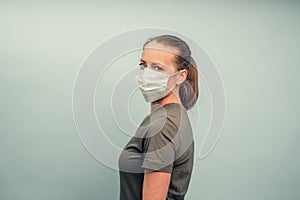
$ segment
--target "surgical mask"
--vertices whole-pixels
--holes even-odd
[[[169,75],[165,73],[156,71],[148,68],[144,68],[142,71],[141,69],[139,73],[136,77],[136,82],[137,82],[142,93],[146,101],[151,103],[164,97],[169,93],[167,86],[170,75],[171,77],[179,72],[175,72],[174,74]],[[176,86],[174,85],[170,91]]]

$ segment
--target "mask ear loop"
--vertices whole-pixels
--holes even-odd
[[[187,71],[189,67],[189,64],[187,68],[183,68],[176,70],[178,71],[174,73],[170,75],[169,76],[169,77],[179,73],[180,71],[185,70]],[[172,92],[172,91],[175,87],[176,86],[177,86],[176,80],[175,83],[171,89],[167,91],[169,92],[168,93]],[[179,86],[179,85],[178,84],[178,86]],[[180,97],[179,96],[179,98],[180,98]]]
[[[168,89],[168,96],[172,91],[172,95],[174,95],[173,89],[177,86],[176,80],[175,82],[171,89]],[[179,73],[182,69],[179,69],[178,71],[170,75],[169,76],[169,77],[175,75]]]
[[[172,87],[172,88],[168,90],[168,94],[169,93],[175,88],[176,84],[177,86],[176,82],[175,83]],[[169,76],[170,79],[170,76],[173,76],[177,74],[181,71],[181,69],[176,72],[170,75]]]

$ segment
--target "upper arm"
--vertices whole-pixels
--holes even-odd
[[[177,135],[178,129],[169,119],[164,120],[160,120],[156,119],[158,120],[153,121],[149,130],[147,136],[144,140],[143,149],[144,155],[144,159],[142,164],[142,168],[146,170],[153,171],[158,171],[170,173],[172,172],[173,164],[176,156],[176,150],[178,146],[177,142],[178,138],[176,140],[175,137]],[[164,123],[162,127],[160,123]]]
[[[178,130],[176,126],[168,119],[165,120],[159,120],[152,122],[149,132],[150,137],[145,138],[144,143],[144,159],[141,167],[145,170],[144,176],[143,189],[143,200],[165,200],[169,187],[171,176],[173,169],[173,163],[175,159],[176,149],[174,138]],[[166,121],[161,127],[160,124],[162,121]]]
[[[155,172],[145,172],[144,176],[143,191],[143,200],[165,200],[166,198],[167,193],[170,181],[171,175],[171,173],[161,172],[153,171]]]

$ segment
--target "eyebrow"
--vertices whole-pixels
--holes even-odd
[[[155,65],[161,65],[162,67],[166,67],[166,66],[160,63],[152,63]],[[141,59],[140,60],[141,62],[146,63],[147,63],[147,62]]]

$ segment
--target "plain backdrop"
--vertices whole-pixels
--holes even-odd
[[[118,172],[100,163],[89,154],[81,143],[74,124],[72,110],[72,92],[75,79],[82,62],[95,47],[108,38],[121,32],[141,27],[160,27],[175,30],[187,35],[203,46],[217,65],[224,82],[227,96],[226,119],[221,138],[211,154],[203,160],[196,158],[191,184],[186,199],[197,200],[263,200],[300,199],[300,152],[299,147],[300,135],[300,81],[299,77],[300,51],[300,1],[157,1],[147,1],[0,1],[0,137],[0,200],[23,200],[27,199],[60,200],[70,199],[75,200],[118,199],[119,191]],[[200,81],[203,92],[199,102],[203,125],[202,130],[207,124],[211,110],[209,96],[203,85]],[[110,137],[120,147],[125,144],[127,138],[114,132]],[[97,106],[101,105],[101,91],[97,92]],[[106,127],[115,127],[114,121],[107,119]],[[146,110],[147,103],[137,105]],[[142,116],[137,116],[133,120],[140,122]],[[130,107],[133,113],[135,108]]]

